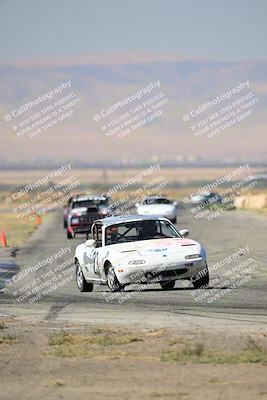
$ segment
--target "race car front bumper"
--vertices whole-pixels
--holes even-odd
[[[133,283],[154,283],[182,279],[189,279],[197,275],[198,273],[206,268],[206,260],[202,258],[195,261],[185,262],[178,263],[174,265],[173,264],[169,264],[162,266],[146,266],[142,268],[135,266],[137,267],[121,267],[121,266],[114,269],[120,284],[125,285]]]

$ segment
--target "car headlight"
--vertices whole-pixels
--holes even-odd
[[[71,221],[72,224],[78,224],[79,222],[79,218],[72,218]]]
[[[193,255],[189,255],[185,256],[185,259],[188,259],[201,258],[201,255],[199,254],[191,254]]]
[[[132,260],[127,263],[130,265],[138,265],[145,264],[146,261],[144,260]]]

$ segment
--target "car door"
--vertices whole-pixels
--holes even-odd
[[[103,265],[103,261],[105,257],[106,253],[106,248],[103,244],[103,234],[102,229],[103,227],[101,223],[95,223],[93,227],[93,235],[96,242],[96,251],[94,255],[93,265],[93,269],[96,276],[100,279],[105,279],[105,275]]]
[[[88,280],[93,279],[91,280],[100,279],[101,277],[99,261],[99,250],[101,249],[102,245],[102,226],[99,224],[94,224],[92,228],[92,237],[95,241],[96,245],[96,247],[86,247],[85,245],[83,258],[84,270],[83,268],[85,278]]]

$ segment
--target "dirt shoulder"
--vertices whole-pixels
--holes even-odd
[[[0,398],[5,400],[22,398],[55,399],[61,398],[100,399],[110,398],[123,399],[212,399],[267,399],[266,369],[267,361],[267,330],[242,333],[237,331],[190,328],[147,329],[118,327],[119,326],[52,322],[48,321],[30,322],[8,317],[2,317],[0,325],[0,357],[1,361],[0,376]]]

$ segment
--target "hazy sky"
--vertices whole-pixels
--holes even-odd
[[[266,38],[267,0],[261,0],[86,0],[0,0],[0,56],[2,61],[53,56],[73,56],[120,51],[142,50],[149,52],[168,52],[180,55],[224,60],[261,59],[266,59]]]
[[[134,157],[144,158],[156,155],[171,157],[191,155],[209,159],[235,158],[266,159],[266,122],[267,86],[266,82],[267,60],[266,32],[267,0],[0,0],[0,131],[2,158],[17,160],[44,159],[107,160]],[[106,107],[147,86],[151,81],[159,81],[168,101],[161,117],[152,121],[121,138],[105,135],[100,122],[96,124],[94,116]],[[235,124],[211,139],[205,135],[195,136],[190,122],[186,123],[182,116],[207,101],[226,92],[243,81],[249,81],[257,99],[249,117]],[[27,116],[23,114],[16,120],[9,119],[11,111],[55,87],[63,81],[72,81],[72,89],[79,98],[79,104],[72,117],[45,130],[32,139],[27,135],[17,136],[18,125]],[[35,111],[28,110],[27,118]],[[196,121],[201,123],[202,113]]]

